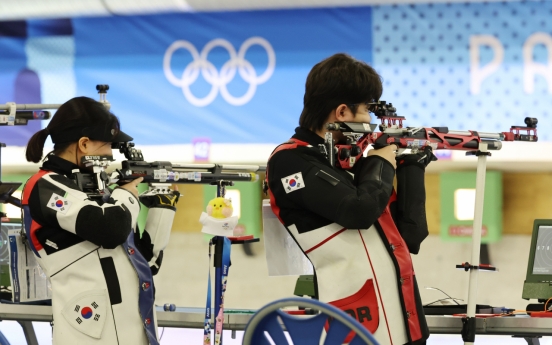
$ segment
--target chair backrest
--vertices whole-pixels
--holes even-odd
[[[343,311],[331,305],[312,299],[295,297],[277,300],[268,304],[257,311],[248,322],[243,337],[242,345],[290,345],[283,331],[288,331],[289,336],[295,345],[320,345],[320,340],[323,335],[323,330],[326,326],[326,335],[323,345],[342,345],[351,331],[355,333],[354,337],[350,340],[349,345],[378,345],[378,343],[363,325]],[[291,315],[280,309],[286,307],[300,307],[318,311],[318,314],[311,316],[301,316]]]

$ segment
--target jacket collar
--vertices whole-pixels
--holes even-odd
[[[306,142],[314,147],[318,148],[319,144],[324,144],[324,139],[322,138],[312,131],[302,127],[297,127],[295,130],[295,134],[291,137],[305,142]]]
[[[47,155],[47,160],[43,164],[41,169],[44,170],[52,171],[56,173],[68,176],[71,175],[74,169],[79,169],[79,167],[75,164],[60,157],[53,154]]]

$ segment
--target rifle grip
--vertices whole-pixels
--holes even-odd
[[[394,143],[398,149],[400,146],[400,140],[396,138],[392,137],[387,134],[383,134],[383,135],[376,139],[373,145],[373,148],[377,150],[390,145]]]
[[[385,134],[383,134],[383,135],[376,139],[373,144],[373,148],[377,150],[382,148],[388,146],[387,140],[389,137],[389,135]]]

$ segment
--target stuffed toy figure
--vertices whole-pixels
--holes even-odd
[[[211,200],[210,200],[206,208],[206,212],[202,212],[199,220],[203,225],[202,232],[205,233],[217,236],[225,236],[229,237],[233,236],[233,231],[237,224],[238,220],[238,216],[232,216],[233,210],[231,199],[227,199],[222,197],[217,197]]]
[[[230,217],[233,213],[233,209],[231,199],[227,199],[220,197],[211,200],[208,204],[206,211],[208,215],[214,218],[221,219]]]

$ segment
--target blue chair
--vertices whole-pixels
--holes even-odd
[[[281,299],[270,303],[257,311],[248,322],[244,333],[242,345],[268,345],[272,344],[281,345],[289,345],[284,332],[284,327],[294,344],[307,345],[319,345],[323,329],[327,321],[331,318],[323,345],[342,345],[349,332],[354,331],[355,335],[348,345],[378,345],[378,343],[364,326],[343,311],[331,305],[312,299],[295,297]],[[309,317],[291,315],[279,309],[286,307],[301,307],[316,310],[319,314]],[[274,343],[269,342],[268,334]]]
[[[10,343],[6,337],[4,336],[2,332],[0,332],[0,345],[10,345]]]

